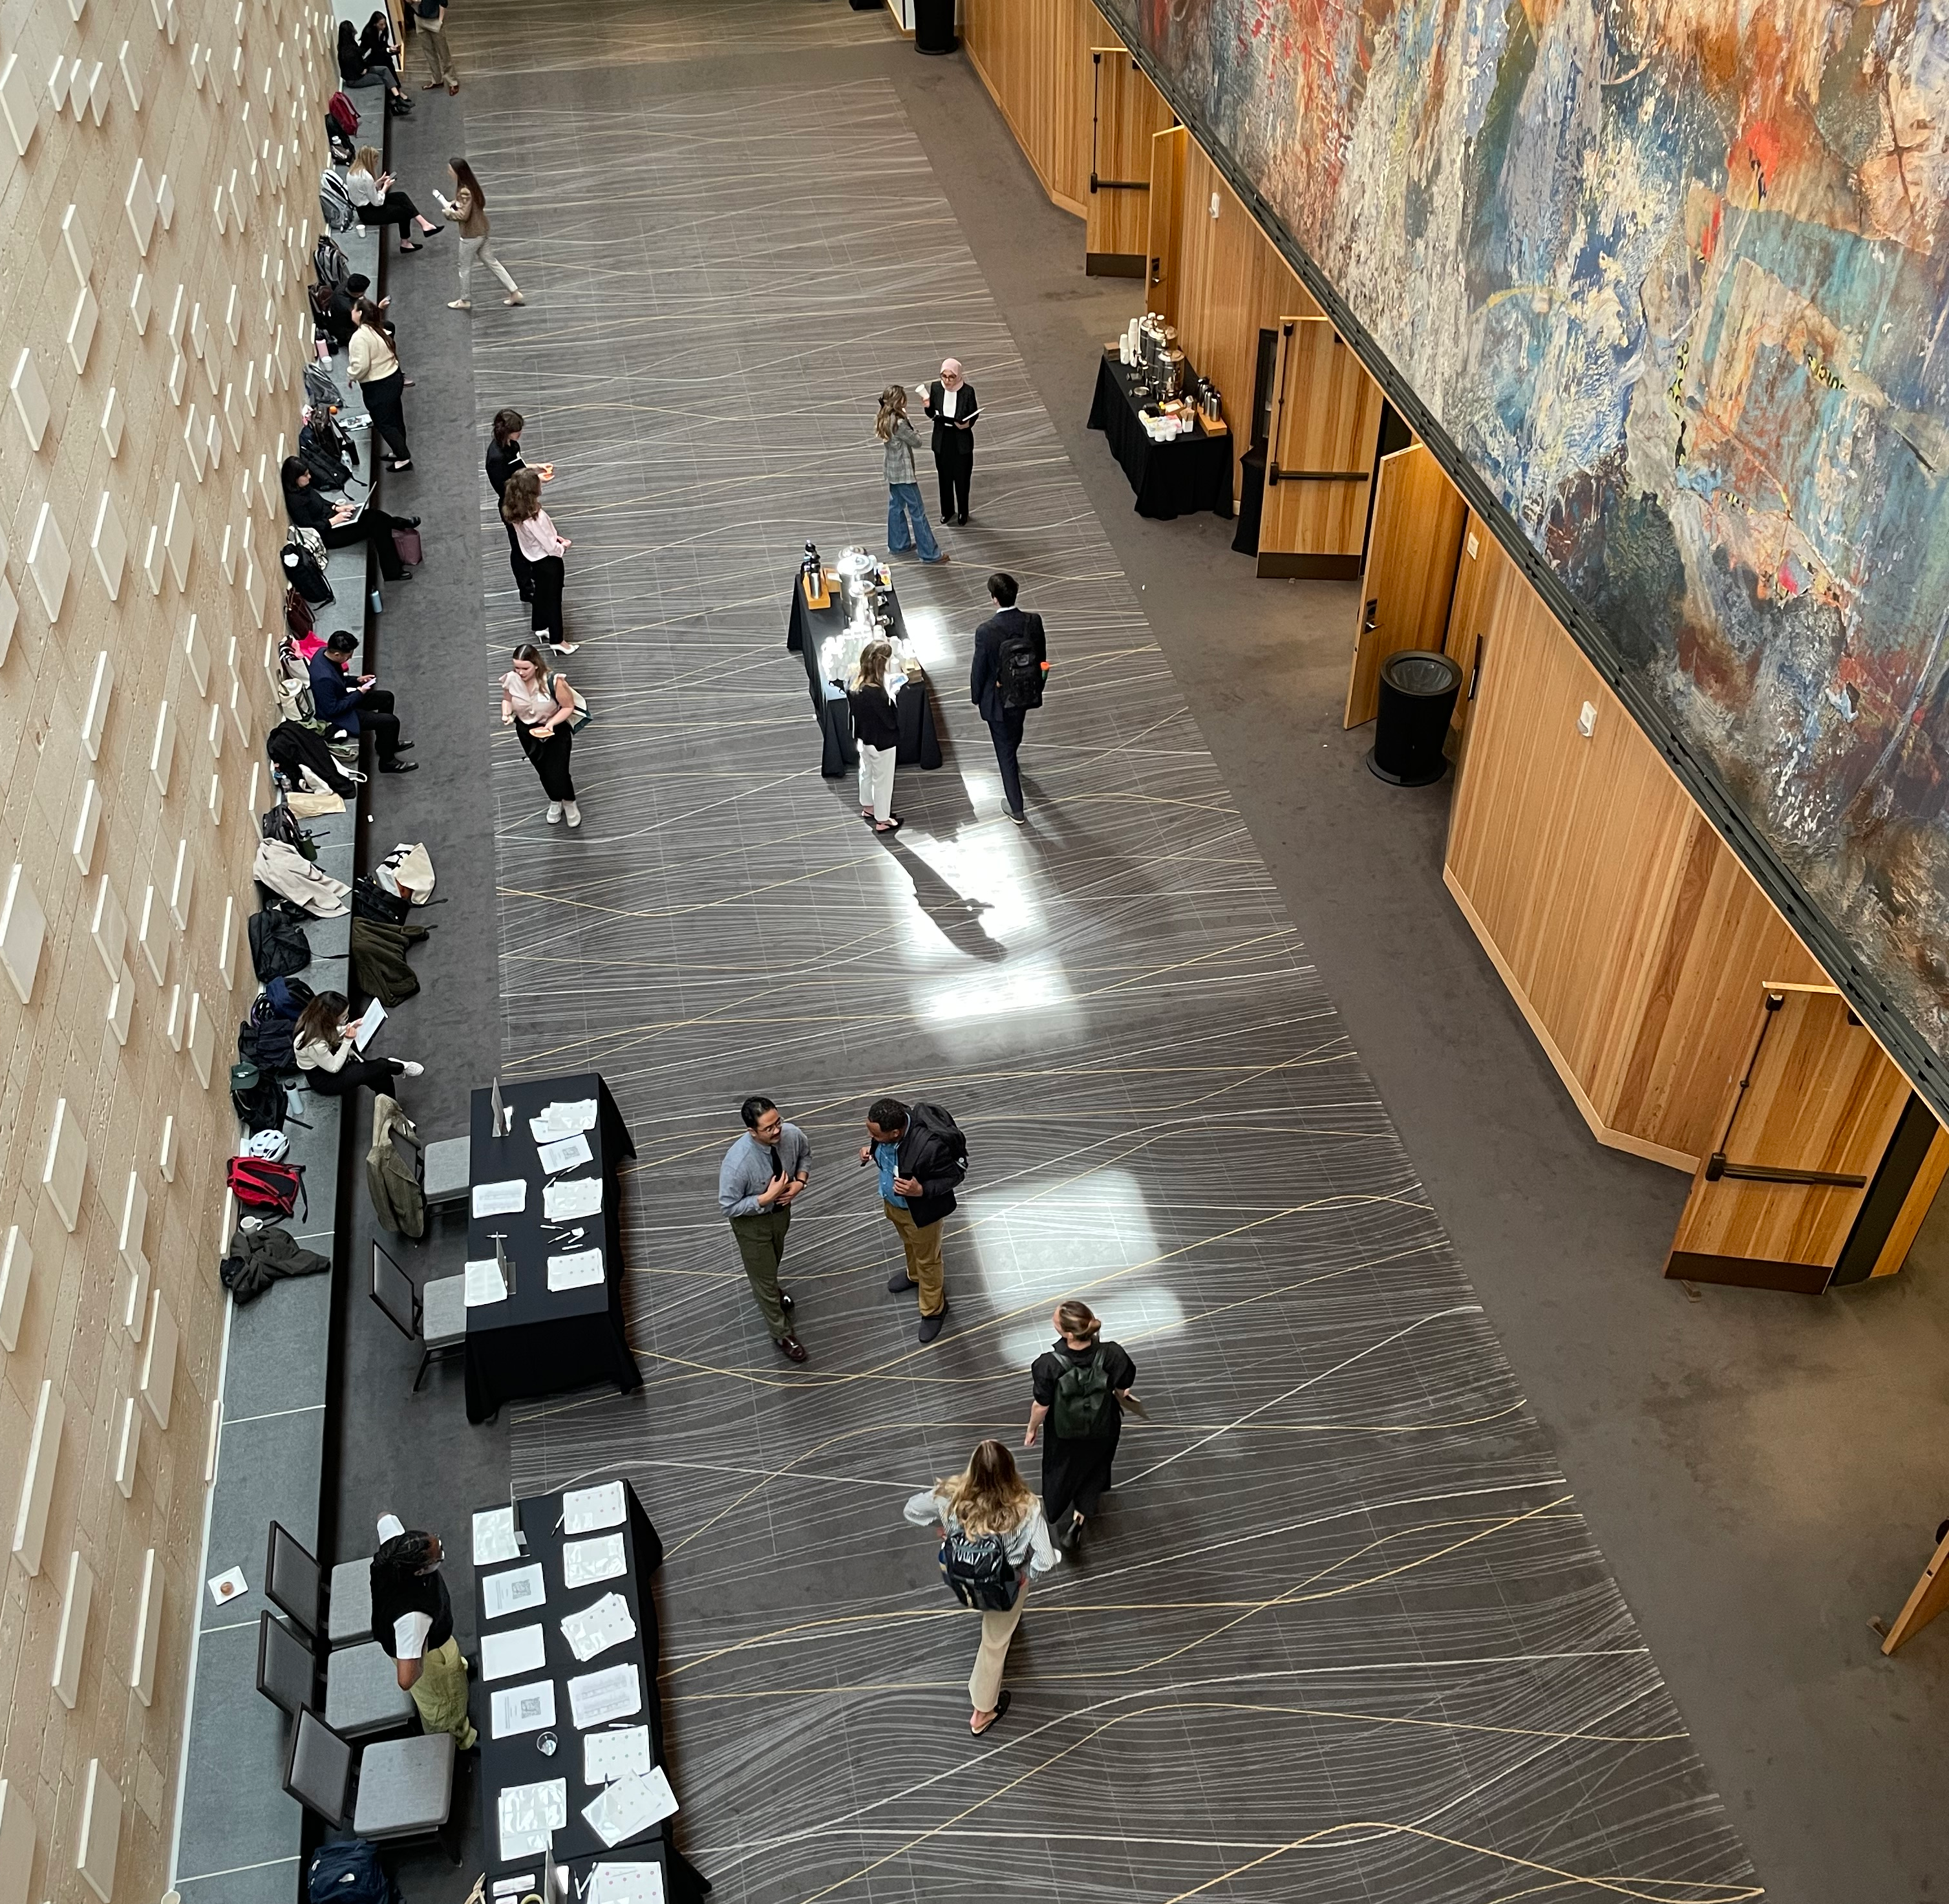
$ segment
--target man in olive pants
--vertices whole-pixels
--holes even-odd
[[[803,1364],[807,1353],[791,1330],[792,1298],[779,1287],[779,1272],[790,1222],[790,1206],[805,1189],[809,1177],[810,1143],[801,1129],[785,1122],[772,1100],[757,1094],[744,1100],[740,1110],[745,1131],[729,1149],[720,1168],[720,1206],[729,1219],[752,1290],[775,1344],[788,1360]]]

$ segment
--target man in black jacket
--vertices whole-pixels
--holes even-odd
[[[956,1206],[954,1188],[966,1175],[966,1144],[952,1116],[939,1106],[919,1102],[910,1106],[890,1096],[875,1100],[867,1113],[868,1143],[859,1150],[860,1165],[878,1164],[880,1192],[886,1215],[900,1236],[906,1264],[887,1283],[889,1293],[919,1290],[919,1342],[929,1344],[941,1333],[947,1313],[942,1258],[943,1221]]]
[[[990,728],[1009,817],[1019,825],[1025,823],[1018,751],[1023,735],[1026,711],[1041,705],[1043,678],[1047,667],[1046,637],[1041,617],[1015,608],[1019,586],[1012,575],[999,572],[988,577],[988,589],[999,611],[976,630],[971,683],[971,698]]]

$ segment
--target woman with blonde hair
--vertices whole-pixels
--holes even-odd
[[[571,545],[569,539],[559,534],[540,500],[542,476],[536,469],[524,468],[511,473],[502,492],[501,511],[504,520],[514,529],[517,546],[530,565],[533,585],[531,627],[558,655],[575,652],[578,645],[565,639],[563,624],[563,595],[566,577],[563,554]]]
[[[427,219],[406,193],[393,189],[393,176],[385,171],[378,150],[370,145],[359,148],[346,176],[346,184],[362,227],[397,225],[402,253],[423,249],[422,243],[409,241],[408,232],[415,220],[427,235],[437,235],[446,228]]]
[[[892,806],[898,742],[898,722],[894,704],[884,683],[892,654],[891,643],[877,638],[864,644],[847,689],[859,758],[859,787],[862,817],[881,835],[891,834],[903,823]]]
[[[977,1445],[965,1470],[909,1498],[903,1510],[906,1520],[920,1526],[937,1522],[941,1531],[940,1562],[944,1581],[963,1604],[982,1611],[982,1638],[968,1688],[971,1705],[970,1731],[978,1737],[992,1728],[1009,1710],[1010,1694],[999,1685],[1008,1647],[1021,1618],[1027,1581],[1059,1565],[1061,1557],[1051,1543],[1041,1502],[1022,1481],[1010,1451],[1003,1443],[990,1439]]]
[[[922,560],[930,564],[943,564],[950,558],[937,548],[916,480],[914,457],[919,439],[906,415],[907,394],[904,387],[897,384],[886,387],[881,394],[874,431],[884,446],[884,470],[889,490],[888,547],[891,553],[904,553],[916,547]]]
[[[1033,1446],[1047,1421],[1043,1464],[1043,1501],[1055,1542],[1073,1557],[1080,1552],[1083,1523],[1108,1489],[1120,1435],[1123,1404],[1135,1381],[1135,1364],[1120,1345],[1101,1339],[1102,1324],[1085,1302],[1072,1299],[1059,1304],[1051,1318],[1058,1339],[1032,1366],[1033,1400],[1023,1445]]]

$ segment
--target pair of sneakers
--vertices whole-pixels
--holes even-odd
[[[567,826],[572,829],[579,827],[582,823],[582,816],[578,804],[573,800],[566,802],[549,801],[546,815],[546,823],[551,825],[561,824],[565,816]]]

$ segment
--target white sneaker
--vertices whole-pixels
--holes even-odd
[[[404,1061],[403,1066],[403,1075],[410,1078],[417,1078],[424,1075],[424,1069],[423,1064],[415,1061]]]
[[[567,825],[572,829],[579,827],[582,822],[582,816],[577,803],[571,801],[565,803],[564,810],[566,814]]]
[[[548,805],[546,815],[546,823],[551,825],[558,824],[562,818],[563,809],[561,803],[551,801]]]

